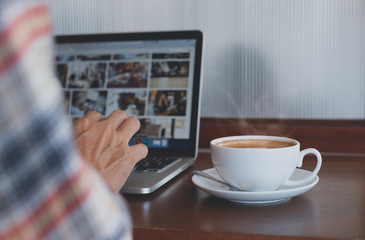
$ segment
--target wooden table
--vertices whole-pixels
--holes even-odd
[[[352,156],[348,155],[332,156],[323,156],[323,164],[319,174],[319,183],[309,191],[284,203],[268,206],[252,206],[242,205],[212,196],[195,187],[191,180],[192,170],[196,169],[201,170],[213,167],[209,153],[200,152],[196,163],[176,178],[150,195],[124,195],[129,205],[134,224],[134,239],[170,239],[174,240],[183,239],[246,239],[260,240],[265,239],[365,239],[365,156]],[[304,169],[312,169],[314,165],[314,159],[309,158],[304,161]]]

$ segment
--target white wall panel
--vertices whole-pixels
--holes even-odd
[[[66,34],[188,29],[201,29],[205,36],[204,67],[204,83],[202,105],[202,116],[218,116],[260,118],[302,118],[325,119],[365,119],[365,0],[145,0],[47,0],[50,6],[55,34]]]

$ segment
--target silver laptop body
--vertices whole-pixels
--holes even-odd
[[[106,116],[116,109],[124,110],[129,116],[134,115],[141,121],[141,128],[131,140],[130,145],[142,142],[150,149],[148,159],[140,161],[135,167],[121,191],[123,193],[144,194],[151,193],[193,164],[197,156],[200,115],[201,70],[202,54],[202,33],[198,31],[170,31],[168,32],[151,32],[56,36],[55,67],[56,73],[64,90],[66,110],[71,117],[75,119],[82,116],[89,110],[95,110]]]

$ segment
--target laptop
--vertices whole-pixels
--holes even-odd
[[[130,145],[144,143],[149,149],[148,157],[137,163],[120,193],[145,194],[153,192],[193,164],[197,157],[200,114],[201,68],[202,54],[202,33],[198,31],[170,31],[168,32],[151,32],[55,36],[55,71],[64,91],[66,111],[74,119],[81,117],[89,110],[98,111],[105,117],[117,109],[124,110],[128,116],[135,116],[140,120],[141,128],[130,141]]]

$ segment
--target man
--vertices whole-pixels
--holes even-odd
[[[98,112],[89,112],[74,123],[73,132],[70,121],[64,112],[59,85],[53,74],[49,17],[46,6],[31,0],[0,0],[0,239],[131,239],[131,221],[126,205],[118,193],[136,162],[145,157],[148,149],[143,145],[128,146],[129,140],[139,128],[139,121],[135,118],[129,117],[122,111],[115,111],[104,120]]]

